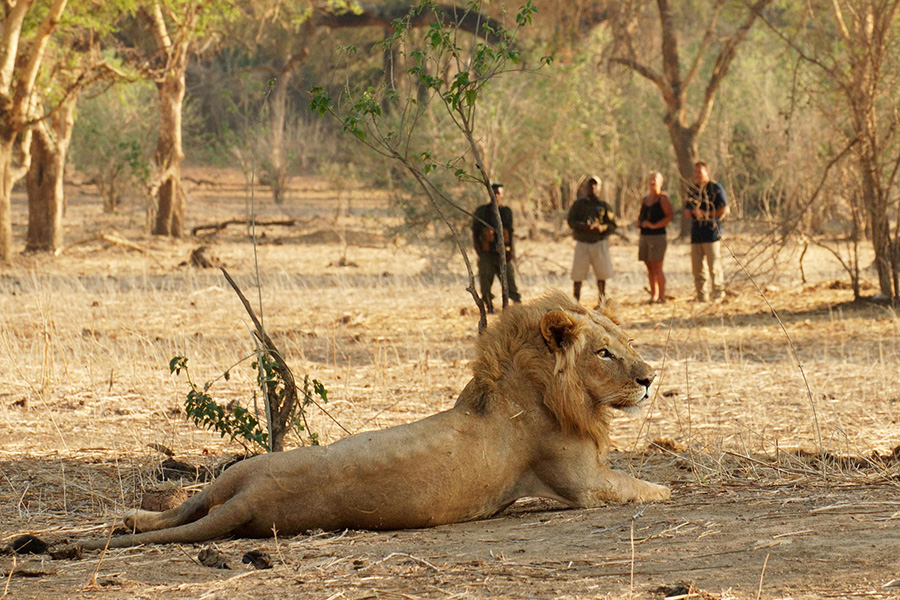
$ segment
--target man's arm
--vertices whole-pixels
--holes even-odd
[[[728,204],[724,189],[719,183],[716,183],[716,197],[714,201],[714,210],[711,216],[718,218],[724,218],[730,214],[730,208]]]
[[[614,213],[611,208],[607,203],[605,207],[604,212],[603,225],[605,225],[605,232],[610,234],[614,232],[617,226]]]
[[[513,220],[513,213],[511,208],[507,207],[502,207],[505,208],[501,217],[503,223],[504,233],[504,243],[508,250],[507,254],[509,260],[513,260],[515,256],[514,249]]]
[[[567,222],[571,229],[578,231],[589,231],[590,229],[587,219],[582,208],[582,204],[577,199],[570,209],[567,218]]]
[[[484,215],[480,207],[474,212],[471,228],[472,232],[473,244],[474,249],[478,252],[484,251],[483,236],[483,232],[485,231],[486,227],[484,223]]]

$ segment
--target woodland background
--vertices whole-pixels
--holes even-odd
[[[700,0],[529,2],[457,2],[443,3],[247,0],[4,0],[0,58],[0,260],[19,250],[55,252],[63,248],[67,181],[95,182],[108,212],[127,202],[147,207],[147,229],[162,236],[185,236],[185,215],[194,210],[182,182],[181,164],[240,167],[248,182],[268,185],[275,204],[292,207],[291,178],[304,175],[324,176],[337,193],[364,188],[388,190],[393,210],[405,220],[394,234],[416,239],[445,238],[444,228],[432,228],[437,206],[426,202],[410,173],[347,135],[348,121],[321,118],[309,110],[312,88],[347,99],[357,90],[376,90],[384,105],[383,127],[404,119],[384,103],[386,91],[415,103],[418,118],[407,140],[407,155],[450,203],[449,218],[464,227],[470,210],[489,194],[466,177],[482,167],[485,177],[505,183],[511,203],[528,227],[559,218],[587,173],[603,176],[605,193],[625,223],[634,218],[648,170],[661,170],[677,208],[695,160],[705,160],[728,193],[735,221],[770,248],[794,240],[825,246],[842,261],[859,296],[858,242],[871,239],[880,297],[898,295],[898,88],[900,69],[898,0],[814,0],[802,3],[774,0]],[[435,15],[462,37],[457,47],[474,49],[481,42],[515,50],[515,60],[478,90],[473,154],[422,75],[446,82],[476,64],[435,60],[410,78],[417,56],[430,45]],[[15,183],[25,186],[29,204],[27,229],[13,235],[9,204]],[[410,27],[400,39],[394,33],[398,18]],[[513,41],[500,43],[498,33],[516,33]],[[748,260],[755,273],[771,267]]]
[[[158,493],[189,495],[248,450],[244,442],[191,423],[185,396],[200,388],[225,405],[259,415],[268,383],[252,362],[261,354],[243,308],[214,265],[224,265],[244,289],[297,377],[321,380],[329,399],[292,422],[285,446],[332,442],[353,433],[415,421],[450,407],[469,379],[477,313],[464,290],[469,213],[488,198],[486,181],[499,179],[516,214],[517,272],[526,301],[549,288],[568,290],[573,242],[563,216],[585,176],[598,174],[623,226],[610,245],[617,272],[609,287],[634,345],[659,372],[649,409],[639,417],[614,419],[611,464],[673,488],[673,500],[644,507],[622,505],[575,511],[532,498],[487,521],[405,532],[316,532],[290,539],[216,541],[214,548],[231,569],[204,567],[196,548],[160,546],[87,555],[81,560],[11,554],[0,555],[1,598],[354,598],[888,598],[897,596],[900,322],[896,314],[898,231],[898,0],[698,0],[440,3],[237,0],[0,0],[0,548],[26,532],[52,543],[109,534],[122,513]],[[645,269],[636,259],[634,220],[650,169],[662,171],[677,208],[694,160],[705,160],[726,190],[734,212],[725,225],[727,297],[722,304],[694,304],[688,245],[672,225],[666,264],[670,302],[647,306]],[[258,570],[240,560],[250,550],[268,554],[274,568]],[[167,368],[177,356],[187,360],[190,379]]]

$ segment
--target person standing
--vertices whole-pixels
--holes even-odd
[[[720,220],[726,217],[730,211],[723,187],[717,182],[711,180],[708,165],[704,162],[696,162],[693,175],[695,185],[688,192],[688,201],[685,207],[684,216],[691,219],[691,261],[696,293],[696,301],[705,302],[709,297],[707,287],[711,293],[711,299],[715,302],[721,302],[725,296],[723,271],[721,261],[721,227]]]
[[[572,273],[574,298],[580,302],[582,283],[592,267],[597,280],[598,291],[601,301],[606,293],[606,280],[610,279],[614,273],[610,255],[608,237],[616,228],[614,213],[608,204],[599,197],[601,180],[598,176],[592,176],[587,180],[587,195],[577,199],[570,209],[567,221],[572,230],[576,244],[573,261]]]
[[[509,299],[517,303],[521,301],[515,280],[514,265],[515,257],[513,231],[513,215],[510,208],[502,204],[504,189],[502,183],[493,183],[491,187],[499,207],[503,236],[503,240],[496,240],[495,226],[496,220],[492,204],[489,202],[478,207],[475,211],[471,227],[474,247],[477,254],[477,264],[480,289],[488,313],[494,313],[492,287],[495,276],[498,280],[501,276],[500,251],[505,251],[508,292]]]
[[[649,174],[648,183],[649,194],[642,199],[639,215],[636,224],[640,231],[639,249],[638,256],[639,260],[645,263],[648,273],[651,303],[662,303],[666,301],[666,278],[662,268],[667,246],[666,227],[673,219],[673,211],[669,198],[662,191],[664,178],[660,172],[654,171]]]

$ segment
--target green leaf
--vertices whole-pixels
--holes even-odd
[[[522,6],[516,16],[516,22],[519,27],[523,27],[532,24],[533,16],[538,10],[534,5],[531,0],[528,0],[525,5]]]
[[[169,369],[170,373],[180,374],[181,370],[187,369],[187,364],[188,358],[180,356],[175,356],[170,360],[169,365]]]
[[[312,98],[309,107],[311,111],[316,113],[320,116],[323,116],[332,110],[332,106],[331,99],[327,92],[322,87],[313,87],[310,91]]]

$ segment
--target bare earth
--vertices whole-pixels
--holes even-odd
[[[617,241],[612,249],[618,274],[609,286],[637,348],[660,372],[654,401],[644,416],[613,421],[613,465],[674,488],[666,503],[570,510],[546,501],[523,500],[493,519],[422,530],[390,532],[314,532],[291,539],[227,540],[208,545],[151,547],[87,554],[81,559],[52,558],[50,554],[0,556],[0,598],[437,598],[900,598],[900,341],[900,322],[892,308],[870,302],[854,303],[839,263],[822,248],[786,248],[778,254],[750,233],[731,236],[730,295],[722,305],[693,305],[687,245],[671,243],[666,265],[672,300],[665,305],[645,305],[645,277],[633,242]],[[211,390],[219,401],[238,400],[252,407],[254,374],[245,358],[253,352],[244,311],[217,269],[188,267],[190,252],[202,245],[234,275],[255,306],[261,296],[266,327],[300,377],[308,373],[328,386],[328,415],[311,408],[310,425],[325,444],[353,433],[415,420],[451,406],[467,380],[477,316],[466,286],[464,262],[419,240],[393,241],[384,232],[396,222],[386,215],[384,195],[359,190],[338,195],[320,181],[298,180],[289,204],[276,208],[268,198],[256,198],[259,219],[296,218],[295,226],[265,226],[258,231],[259,292],[254,285],[254,249],[241,225],[175,242],[145,235],[142,207],[127,205],[116,215],[103,214],[90,186],[72,187],[65,250],[58,256],[21,256],[0,269],[0,546],[27,532],[51,543],[109,534],[118,514],[140,504],[143,490],[173,484],[193,491],[203,485],[204,474],[243,452],[240,446],[187,423],[182,409],[188,381],[167,373],[172,356],[187,356],[194,383],[210,382],[229,369],[230,380],[217,379]],[[560,223],[529,223],[523,215],[519,245],[520,285],[529,299],[552,287],[567,289],[572,245]],[[232,172],[196,171],[192,176],[189,227],[246,216],[244,182]],[[17,239],[24,239],[25,201],[17,196],[13,212]],[[272,568],[257,568],[241,559],[252,550],[266,553]],[[174,473],[161,449],[200,471]],[[596,301],[594,285],[587,285],[586,305]],[[754,274],[755,286],[738,265],[739,260]],[[335,216],[349,201],[350,215]]]

